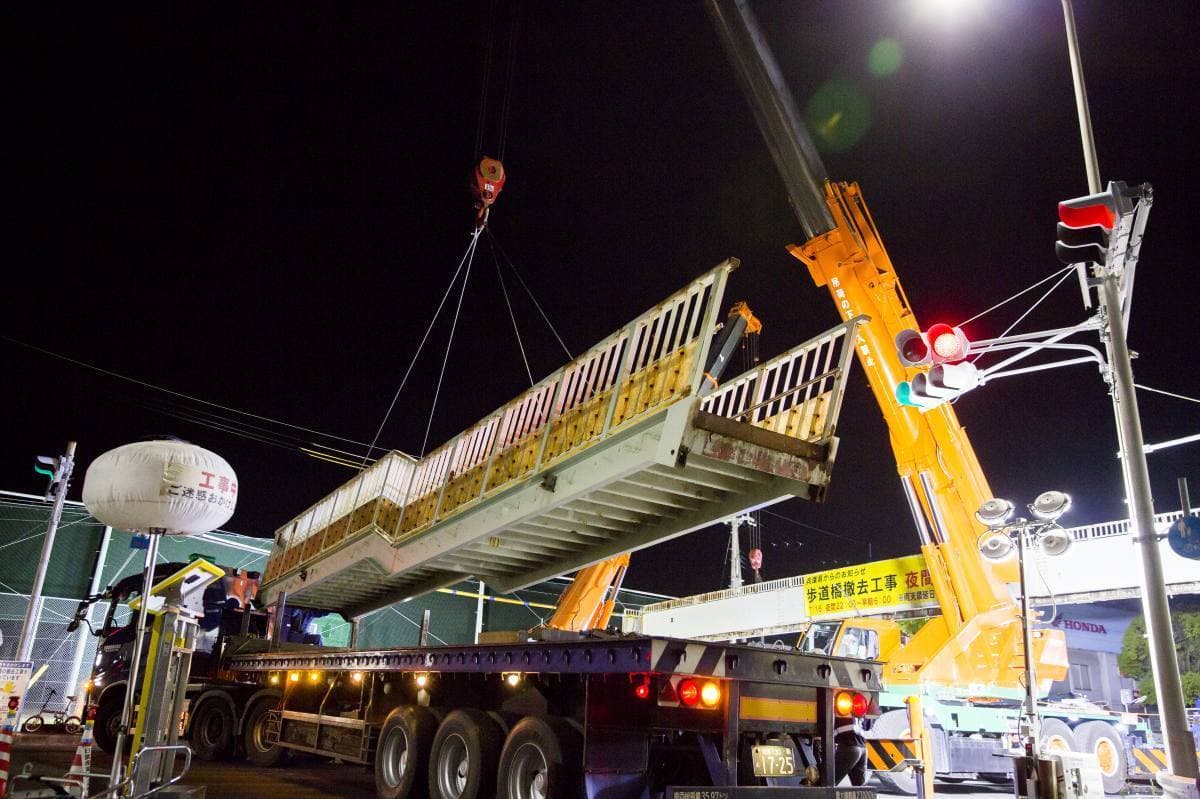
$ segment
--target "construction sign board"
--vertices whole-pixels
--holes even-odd
[[[0,660],[0,715],[0,726],[7,726],[15,730],[21,701],[27,692],[32,672],[32,662],[26,661],[20,661]]]
[[[808,616],[813,619],[861,614],[867,615],[925,608],[937,605],[932,581],[923,556],[916,555],[832,569],[803,576]]]

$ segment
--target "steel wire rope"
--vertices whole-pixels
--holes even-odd
[[[1134,383],[1135,387],[1142,390],[1167,396],[1174,398],[1196,403],[1200,403],[1200,399],[1159,389],[1154,388],[1140,384]]]
[[[1049,275],[1002,301],[981,312],[970,318],[958,323],[956,326],[961,327],[979,319],[992,311],[997,309],[1050,280],[1061,275],[1065,272],[1074,270],[1074,265],[1064,267],[1064,268]]]
[[[494,45],[494,40],[491,35],[495,14],[495,0],[488,4],[485,14],[482,32],[488,43],[484,56],[484,64],[482,82],[480,93],[480,106],[477,124],[477,132],[475,148],[475,158],[477,162],[482,156],[482,149],[488,99],[491,69]]]
[[[520,352],[531,387],[535,385],[528,359],[523,343],[515,315],[502,273],[499,257],[496,251],[494,242],[489,236],[489,244],[496,269],[497,276],[514,331]]]
[[[506,262],[524,289],[526,293],[568,357],[573,360],[574,356],[563,340],[563,339],[516,267],[514,263],[502,246],[492,233],[490,228],[485,228],[490,241]]]
[[[424,457],[434,417],[440,397],[440,390],[443,384],[444,376],[450,353],[453,343],[465,293],[468,284],[478,239],[478,229],[477,229],[469,249],[465,272],[448,339],[431,406],[423,441],[419,453],[419,457]]]
[[[501,110],[501,122],[498,152],[498,160],[503,162],[505,157],[507,136],[511,109],[512,89],[514,80],[516,57],[516,47],[520,22],[521,5],[519,1],[514,5],[507,57],[508,60],[504,94]]]
[[[467,260],[473,253],[482,228],[477,227],[472,233],[471,240],[439,303],[415,353],[407,368],[370,445],[359,468],[364,468],[367,460],[379,439],[401,392],[404,388],[442,310]]]
[[[1060,279],[1055,283],[1023,313],[1005,329],[997,339],[1001,339],[1010,332],[1031,313],[1074,272],[1062,269]],[[972,358],[971,362],[974,363],[989,352],[992,347],[988,346]]]

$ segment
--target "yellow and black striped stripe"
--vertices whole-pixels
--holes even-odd
[[[866,739],[868,768],[875,771],[897,771],[908,767],[920,761],[919,744],[915,739]]]
[[[1136,773],[1153,775],[1168,769],[1168,759],[1166,751],[1162,748],[1146,747],[1134,747],[1132,751],[1134,760],[1134,769]],[[1196,756],[1200,761],[1200,750]]]

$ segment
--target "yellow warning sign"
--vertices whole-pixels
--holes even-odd
[[[923,608],[936,605],[932,581],[923,556],[915,555],[823,571],[803,576],[809,617],[813,618]]]

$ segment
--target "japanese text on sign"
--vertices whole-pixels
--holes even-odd
[[[810,574],[803,577],[809,617],[814,617],[851,612],[864,612],[924,607],[935,600],[932,581],[923,556],[917,555],[846,567]]]

